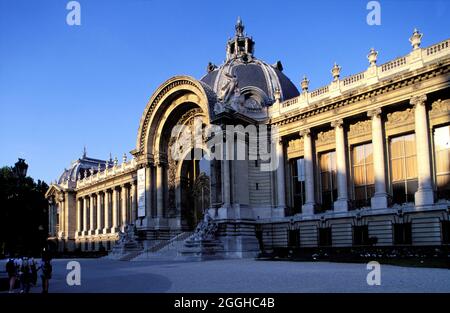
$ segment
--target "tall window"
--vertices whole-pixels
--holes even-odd
[[[356,245],[368,245],[369,243],[369,236],[368,225],[362,225],[358,226],[353,226],[353,244]]]
[[[414,133],[413,134],[392,138],[390,142],[391,161],[391,165],[393,201],[395,203],[401,204],[407,202],[414,202],[414,194],[417,190],[418,186],[417,175],[416,146],[415,137]]]
[[[442,234],[442,243],[445,244],[450,244],[450,221],[448,220],[444,220],[441,222]]]
[[[298,229],[294,229],[296,230],[288,230],[288,247],[294,248],[299,247],[300,243],[300,233]]]
[[[353,183],[354,191],[354,203],[356,207],[360,207],[370,205],[370,199],[374,193],[374,181],[373,162],[373,158],[372,143],[367,143],[369,144],[364,144],[353,147],[352,152]]]
[[[304,158],[299,158],[292,161],[291,165],[292,171],[292,193],[293,197],[294,213],[300,213],[302,205],[305,203],[305,177],[304,162]]]
[[[435,129],[434,136],[435,153],[436,169],[436,179],[437,197],[440,199],[450,199],[450,126],[443,126]]]
[[[393,223],[394,237],[394,244],[398,245],[411,244],[412,242],[412,234],[411,223],[395,223],[394,225]]]
[[[335,151],[334,151],[321,154],[319,159],[320,167],[321,190],[322,196],[322,209],[332,209],[334,201],[337,199],[337,194],[336,171],[336,158]]]
[[[318,228],[319,242],[319,247],[325,247],[332,246],[332,231],[331,227],[320,227],[322,228]]]

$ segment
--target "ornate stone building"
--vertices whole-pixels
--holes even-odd
[[[340,77],[341,67],[336,64],[332,67],[330,84],[312,91],[308,89],[309,82],[306,77],[300,82],[301,91],[284,75],[281,61],[271,65],[254,57],[254,39],[245,35],[243,23],[238,19],[234,37],[226,43],[226,61],[220,67],[209,62],[206,75],[199,80],[188,76],[175,76],[166,81],[154,92],[143,113],[131,159],[105,161],[88,158],[85,154],[64,171],[57,183],[52,184],[47,194],[51,207],[50,221],[52,238],[58,241],[60,249],[96,250],[102,247],[109,250],[124,226],[134,224],[145,251],[156,251],[155,246],[176,237],[187,238],[206,212],[218,226],[216,237],[222,244],[225,257],[243,257],[255,254],[259,250],[254,228],[261,230],[266,248],[294,245],[301,247],[333,246],[338,247],[373,244],[380,246],[407,245],[441,245],[449,243],[450,173],[450,39],[425,48],[420,47],[422,34],[415,30],[410,39],[412,50],[406,55],[377,66],[377,51],[371,49],[368,55],[369,66],[363,72],[344,78]],[[183,148],[193,140],[176,127],[182,125],[191,130],[199,122],[202,129],[215,124],[222,130],[215,153],[227,156],[241,143],[246,149],[245,159],[229,158],[208,160],[206,151],[210,148],[211,134],[194,137],[197,143],[192,150]],[[249,147],[252,139],[247,130],[250,125],[268,126],[271,133],[266,139],[272,155],[279,165],[272,170],[262,170],[267,161]],[[259,136],[256,150],[260,149],[265,139]],[[181,157],[176,159],[171,151],[181,151]],[[230,135],[226,125],[236,126]],[[230,147],[226,138],[235,138]]]

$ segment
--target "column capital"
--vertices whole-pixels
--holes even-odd
[[[343,126],[343,119],[338,119],[331,122],[331,127],[336,128],[344,127]]]
[[[311,135],[311,131],[310,128],[308,128],[306,129],[300,130],[299,132],[299,136],[302,137],[309,136]]]
[[[421,95],[413,96],[410,100],[410,104],[414,106],[415,107],[419,105],[425,105],[425,103],[427,99],[427,95],[425,94]]]
[[[282,146],[284,141],[282,137],[278,137],[277,140],[278,145]]]
[[[371,118],[371,119],[380,117],[380,116],[382,112],[381,108],[377,108],[370,110],[367,112],[367,116]]]

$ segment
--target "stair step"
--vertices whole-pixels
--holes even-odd
[[[142,251],[136,255],[130,258],[129,261],[143,259],[160,259],[175,258],[177,254],[179,249],[184,245],[184,241],[188,239],[192,236],[193,232],[182,232],[173,237],[169,240],[157,242],[156,244]]]

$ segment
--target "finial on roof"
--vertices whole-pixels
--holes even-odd
[[[110,151],[109,158],[109,163],[112,163],[113,161],[111,152]]]
[[[305,74],[301,82],[301,86],[302,92],[307,92],[309,87],[309,81]]]
[[[340,72],[342,68],[335,62],[333,67],[331,71],[331,72],[333,76],[333,81],[338,81],[340,76]]]
[[[419,49],[423,35],[417,28],[414,28],[413,34],[412,35],[409,39],[410,42],[412,47],[413,47],[413,50]]]
[[[86,145],[85,146],[84,144],[83,153],[82,157],[85,158],[86,158],[87,154]]]
[[[376,65],[378,52],[373,48],[371,48],[369,54],[367,55],[368,61],[369,59],[370,66],[374,66]]]
[[[244,26],[240,16],[239,15],[235,26],[236,34],[236,36],[241,37],[243,36]]]

